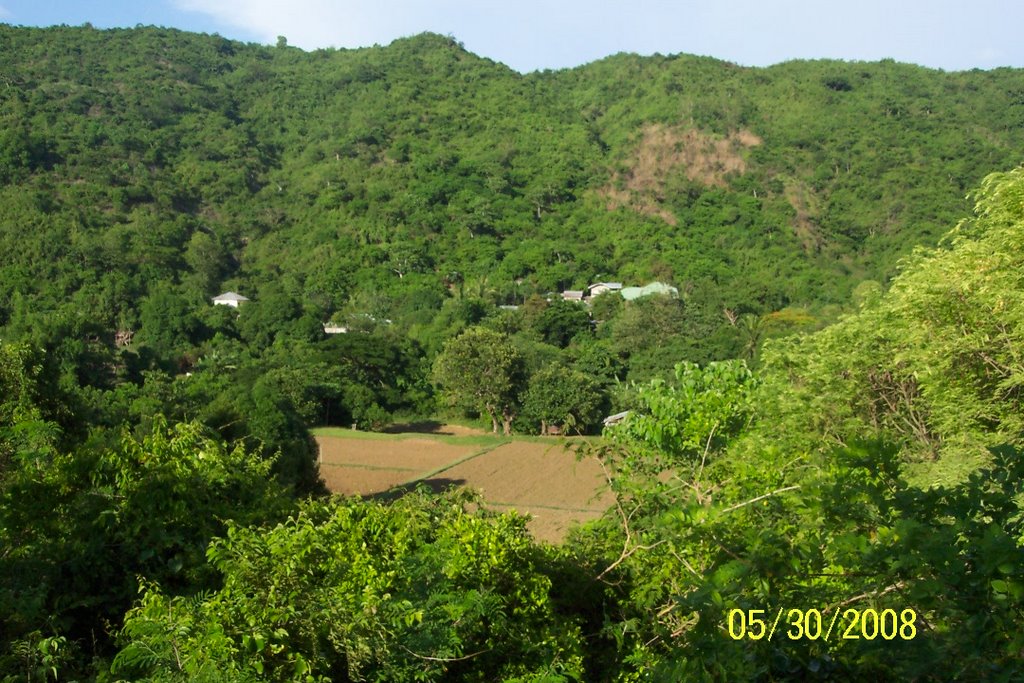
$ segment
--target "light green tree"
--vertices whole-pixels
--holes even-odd
[[[685,461],[703,460],[711,451],[721,447],[729,436],[741,429],[751,414],[751,393],[757,382],[742,360],[709,363],[704,369],[694,363],[683,362],[676,365],[674,385],[658,379],[640,388],[637,395],[638,406],[623,424],[611,429],[613,439],[650,454],[657,454],[657,459],[667,465],[677,465]]]
[[[786,434],[821,434],[829,444],[843,445],[854,439],[872,438],[880,432],[903,447],[905,461],[915,462],[928,483],[953,482],[989,458],[989,448],[1005,444],[1021,445],[1024,428],[1021,394],[1024,383],[1024,284],[1020,278],[1024,263],[1024,169],[989,176],[976,196],[975,216],[958,224],[938,249],[920,249],[904,263],[904,271],[876,303],[807,338],[774,341],[765,347],[765,376],[780,399],[774,420],[783,439]]]

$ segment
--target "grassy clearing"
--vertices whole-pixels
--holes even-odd
[[[321,462],[319,467],[350,468],[380,471],[395,472],[418,472],[416,468],[404,467],[381,466],[357,463],[345,463]]]
[[[421,440],[428,439],[459,446],[494,446],[509,442],[509,437],[503,437],[499,435],[457,435],[411,432],[395,434],[354,430],[346,428],[330,427],[322,427],[309,430],[312,435],[318,437],[330,437],[360,440],[383,441],[401,441],[413,439]]]

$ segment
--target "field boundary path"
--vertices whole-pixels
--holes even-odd
[[[420,475],[402,484],[404,486],[412,485],[418,482],[433,478],[462,464],[486,454],[505,444],[497,444],[488,446],[465,457],[444,465],[432,471]]]

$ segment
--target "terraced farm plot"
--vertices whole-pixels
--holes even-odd
[[[533,516],[530,527],[535,536],[544,540],[560,540],[572,524],[596,518],[612,503],[610,495],[602,489],[604,478],[598,462],[591,460],[577,461],[574,454],[563,449],[560,445],[528,442],[512,442],[443,471],[444,476],[481,490],[486,501],[498,509],[514,509]]]
[[[514,510],[532,517],[528,527],[538,540],[560,542],[572,525],[599,517],[612,502],[610,494],[603,490],[604,478],[599,464],[592,460],[577,461],[574,454],[565,450],[560,442],[543,440],[505,440],[493,438],[364,435],[354,432],[341,436],[317,435],[321,458],[321,474],[331,491],[344,494],[374,495],[404,484],[419,480],[438,488],[450,485],[464,485],[478,489],[491,507],[499,511]]]
[[[472,454],[481,449],[470,445],[461,446],[430,438],[398,438],[386,440],[375,440],[356,438],[341,438],[322,436],[316,438],[320,449],[320,472],[329,489],[338,493],[358,495],[372,495],[421,477]]]

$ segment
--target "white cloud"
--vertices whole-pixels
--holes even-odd
[[[0,19],[5,19],[13,17],[13,14],[6,8],[2,5],[0,5]]]
[[[245,30],[267,43],[273,43],[279,35],[285,36],[290,44],[309,49],[320,47],[357,47],[376,43],[387,44],[397,37],[429,30],[442,30],[436,18],[443,18],[453,6],[452,2],[413,3],[393,0],[373,3],[356,1],[304,0],[173,0],[174,5],[181,10],[202,13],[222,23]]]
[[[492,58],[524,71],[538,68],[571,66],[621,50],[645,50],[643,43],[650,40],[651,31],[663,34],[663,44],[651,49],[671,50],[671,21],[657,27],[657,18],[673,11],[674,0],[634,0],[632,5],[589,0],[520,0],[516,2],[483,0],[262,0],[171,0],[177,9],[204,14],[219,23],[242,30],[261,42],[273,44],[278,36],[286,36],[288,43],[308,50],[323,47],[349,48],[388,43],[400,37],[430,31],[462,40],[470,51]],[[637,3],[646,7],[646,12],[637,12]]]
[[[819,0],[717,0],[711,3],[692,0],[521,0],[231,0],[169,0],[177,9],[202,15],[253,40],[272,45],[280,34],[291,44],[308,50],[323,47],[351,48],[391,42],[397,38],[427,31],[453,35],[472,52],[495,59],[522,71],[570,66],[620,51],[705,54],[749,65],[777,63],[788,59],[825,57],[870,60],[887,57],[945,68],[968,68],[1002,62],[1020,64],[1024,57],[1023,44],[1014,37],[1023,10],[995,11],[1006,0],[974,0],[985,9],[963,15],[960,0],[860,0],[852,4],[823,3]],[[989,45],[1000,45],[998,56],[982,52]],[[992,15],[1004,17],[999,23],[990,22]]]

